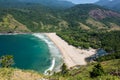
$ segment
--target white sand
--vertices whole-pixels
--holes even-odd
[[[54,42],[61,52],[65,63],[68,67],[69,68],[80,65],[85,65],[88,63],[85,61],[85,57],[86,58],[96,53],[96,50],[94,49],[84,50],[86,49],[79,49],[74,47],[70,45],[68,45],[68,43],[63,40],[58,36],[57,37],[56,33],[45,33],[46,37],[47,36]]]

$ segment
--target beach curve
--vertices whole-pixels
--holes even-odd
[[[88,50],[75,48],[74,46],[70,45],[65,41],[58,36],[57,37],[56,33],[44,33],[45,35],[51,39],[51,41],[53,41],[56,46],[57,46],[61,53],[63,57],[64,62],[67,66],[69,68],[80,65],[86,65],[87,63],[85,60],[86,58],[91,56],[95,54],[96,54],[96,50],[91,48],[91,49]]]

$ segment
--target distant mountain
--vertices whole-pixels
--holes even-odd
[[[75,31],[82,30],[120,30],[120,13],[118,13],[114,11],[107,9],[104,8],[96,5],[90,4],[80,4],[64,10],[56,10],[49,8],[37,5],[29,5],[29,7],[24,6],[21,8],[0,9],[0,22],[4,23],[4,17],[8,15],[9,14],[18,22],[26,26],[29,31],[36,32],[41,32],[58,31],[71,30]],[[6,28],[2,26],[1,26],[1,28]]]
[[[98,0],[100,1],[96,2],[96,4],[102,6],[115,10],[120,11],[120,5],[119,7],[120,3],[120,0]]]
[[[0,0],[0,6],[4,6],[7,7],[5,6],[11,7],[12,6],[13,8],[14,4],[16,6],[22,4],[20,3],[25,4],[38,4],[52,8],[55,8],[53,9],[57,8],[64,9],[69,8],[75,5],[75,4],[72,3],[72,2],[61,0]]]
[[[18,1],[26,2],[35,3],[39,3],[45,6],[52,7],[56,8],[54,7],[59,8],[61,8],[59,7],[64,8],[68,8],[73,6],[75,5],[71,2],[63,0],[20,0]]]
[[[77,5],[69,9],[68,9],[65,11],[64,12],[65,16],[64,14],[65,21],[66,19],[71,25],[71,27],[75,27],[75,26],[81,29],[90,29],[88,30],[92,29],[90,30],[94,29],[92,30],[96,29],[95,30],[99,29],[103,29],[116,30],[114,29],[118,30],[116,29],[120,30],[120,22],[119,24],[120,18],[120,14],[114,11],[95,5],[91,4],[79,4],[81,5]]]

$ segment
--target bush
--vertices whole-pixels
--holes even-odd
[[[93,77],[102,76],[104,73],[104,71],[100,63],[96,64],[98,65],[95,65],[92,71],[91,73],[90,71],[90,77],[95,78]]]

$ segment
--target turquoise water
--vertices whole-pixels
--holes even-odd
[[[59,53],[59,52],[52,42],[46,37],[45,36],[41,34],[41,36],[39,33],[39,36],[35,36],[38,34],[31,35],[33,34],[19,34],[15,35],[0,35],[0,56],[5,55],[12,55],[14,56],[14,60],[15,62],[14,67],[20,68],[21,69],[34,70],[42,73],[52,65],[52,60],[54,56],[56,59],[56,63],[54,67],[56,67],[62,63],[58,63],[61,59],[60,60],[60,56],[57,56]],[[57,53],[51,52],[50,46],[56,49]],[[52,46],[51,44],[47,44],[50,43],[52,43]],[[59,58],[58,60],[57,57],[59,57]],[[53,55],[57,55],[55,56]],[[47,42],[48,40],[48,43]]]

